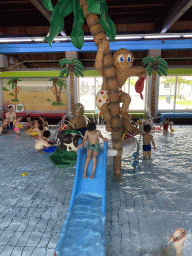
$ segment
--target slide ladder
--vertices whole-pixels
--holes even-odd
[[[98,155],[97,164],[94,180],[90,179],[90,177],[92,170],[92,158],[89,164],[87,172],[87,179],[83,179],[84,166],[87,154],[87,150],[84,148],[78,150],[75,178],[70,202],[67,214],[59,238],[54,254],[56,256],[87,256],[91,255],[98,256],[105,256],[105,239],[104,230],[106,214],[106,177],[107,155],[107,142],[104,143],[104,148],[100,150],[100,154]]]

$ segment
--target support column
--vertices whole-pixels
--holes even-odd
[[[150,77],[149,76],[148,82],[147,99],[147,107],[146,112],[147,116],[151,116],[151,112],[153,116],[157,116],[158,111],[158,107],[159,89],[159,84],[160,78],[159,80],[159,75],[155,74],[155,72],[154,71]],[[161,56],[161,49],[150,49],[148,52],[148,56],[154,58],[157,56]],[[152,83],[154,83],[155,81],[155,89],[154,87],[152,91]],[[153,96],[153,90],[155,90],[155,94]]]
[[[3,94],[3,85],[2,78],[0,78],[0,118],[2,118],[3,110],[4,99]],[[7,55],[1,54],[0,54],[0,71],[6,69],[4,68],[8,68],[8,60]]]
[[[71,112],[71,101],[70,86],[70,77],[68,77],[67,80],[67,94],[68,106],[67,110],[68,108],[68,114],[72,113]],[[65,52],[65,58],[69,59],[74,58],[78,59],[78,55],[77,51],[72,51],[68,52]],[[74,91],[75,99],[75,103],[77,103],[77,78],[75,75],[74,80]]]
[[[3,85],[2,78],[0,78],[0,118],[2,118],[3,110],[4,101],[3,92]]]

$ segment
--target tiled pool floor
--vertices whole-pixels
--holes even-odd
[[[140,157],[140,166],[133,175],[132,158],[124,156],[122,164],[124,181],[120,183],[113,182],[113,173],[111,165],[107,170],[107,205],[106,228],[106,244],[107,256],[125,255],[129,256],[152,255],[157,256],[162,247],[165,247],[174,230],[178,227],[184,228],[188,235],[184,245],[183,256],[192,256],[192,241],[190,232],[192,225],[192,162],[191,158],[192,146],[192,134],[190,126],[176,126],[174,134],[165,136],[159,133],[154,134],[157,150],[153,154],[152,160],[145,161]],[[34,139],[28,136],[23,132],[21,137],[10,135],[0,136],[1,149],[0,154],[0,256],[53,256],[53,255],[68,208],[74,180],[75,168],[60,169],[52,165],[49,159],[50,153],[35,153],[34,148]],[[27,171],[28,176],[20,176]]]

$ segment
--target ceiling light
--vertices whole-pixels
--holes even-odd
[[[145,35],[144,38],[146,39],[161,38],[178,38],[182,36],[180,35],[176,35],[172,34],[174,35]]]
[[[70,37],[66,36],[62,36],[64,37],[56,37],[55,36],[54,41],[66,41],[70,40]]]
[[[143,38],[143,36],[131,35],[118,35],[114,38],[117,40],[130,39],[139,39]]]
[[[184,34],[186,35],[181,35],[184,37],[192,37],[192,34]]]
[[[45,39],[43,38],[34,38],[34,41],[39,42],[41,42]]]
[[[6,43],[7,42],[30,42],[34,40],[33,38],[0,38],[0,42]]]

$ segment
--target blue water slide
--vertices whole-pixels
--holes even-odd
[[[54,255],[57,256],[105,256],[105,237],[104,232],[106,213],[106,177],[107,155],[107,149],[108,145],[106,141],[104,144],[104,148],[100,150],[100,154],[98,156],[97,166],[95,174],[94,180],[90,179],[93,163],[92,158],[89,164],[87,172],[87,177],[85,180],[83,177],[84,166],[86,158],[87,152],[85,148],[78,150],[76,170],[73,188],[70,202],[67,214],[66,215],[65,221],[61,231]]]

